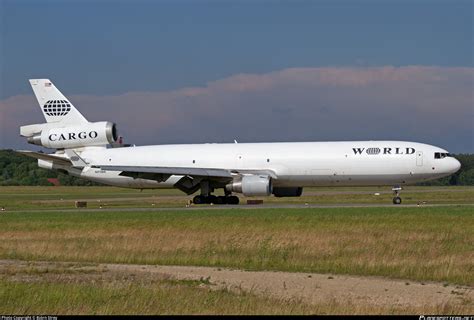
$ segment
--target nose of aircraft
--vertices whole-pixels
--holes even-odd
[[[454,158],[450,158],[449,168],[449,172],[451,173],[455,173],[456,172],[460,169],[461,165],[461,164],[458,160]]]

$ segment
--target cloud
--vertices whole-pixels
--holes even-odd
[[[114,96],[68,95],[72,88],[60,88],[90,121],[108,120],[116,122],[128,142],[142,144],[209,142],[232,142],[234,138],[242,142],[261,141],[304,141],[370,139],[398,139],[425,142],[441,146],[456,152],[474,152],[473,139],[473,100],[474,68],[410,66],[401,67],[386,66],[369,68],[359,67],[291,68],[264,74],[240,74],[208,83],[202,87],[193,87],[164,92],[130,92]],[[0,102],[0,147],[18,147],[23,139],[18,137],[18,126],[43,121],[34,96],[15,96]]]

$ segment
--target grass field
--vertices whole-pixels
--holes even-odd
[[[92,208],[98,207],[98,199],[105,206],[127,208],[155,206],[183,206],[187,198],[172,190],[144,191],[110,188],[69,188],[1,187],[0,204],[8,209],[0,215],[0,258],[35,261],[65,261],[85,263],[115,263],[214,266],[251,270],[269,270],[375,276],[421,281],[431,281],[474,287],[474,207],[469,205],[442,207],[410,207],[253,209],[241,210],[236,208],[150,211],[48,211],[48,209],[72,208],[75,199],[88,199]],[[225,314],[270,313],[418,313],[419,309],[363,307],[335,302],[321,306],[307,305],[297,301],[282,301],[246,293],[238,293],[204,288],[198,283],[193,284],[156,279],[148,284],[120,279],[97,280],[81,277],[69,282],[62,271],[50,271],[48,277],[42,276],[31,282],[32,271],[14,271],[0,276],[0,313],[127,313],[209,313]],[[316,189],[309,189],[300,201],[325,204],[344,203],[390,203],[391,194],[373,195],[383,190],[375,188],[347,189]],[[473,203],[474,188],[447,188],[413,187],[405,192],[404,202]],[[429,311],[436,313],[460,313],[471,310],[445,305]],[[289,203],[284,199],[268,198],[266,202]],[[20,211],[39,208],[41,212]],[[355,190],[361,194],[350,193]]]
[[[474,259],[474,224],[473,207],[455,207],[413,208],[350,208],[306,209],[237,209],[147,212],[93,212],[65,213],[57,212],[31,213],[9,213],[0,216],[3,231],[0,235],[0,258],[9,259],[102,262],[147,264],[192,265],[221,266],[254,270],[277,270],[350,274],[357,275],[374,275],[428,281],[441,281],[474,285],[473,263]]]
[[[294,314],[331,313],[331,306],[316,307],[294,302],[266,298],[243,292],[237,294],[224,290],[212,290],[200,288],[197,284],[183,281],[157,281],[142,283],[125,279],[117,279],[113,281],[90,282],[60,281],[51,281],[27,282],[0,280],[0,313],[5,314],[169,314]]]
[[[278,299],[240,290],[215,289],[205,279],[197,280],[178,280],[143,277],[132,274],[117,274],[111,275],[102,270],[96,270],[92,265],[83,270],[78,264],[70,264],[65,267],[50,267],[43,269],[30,266],[23,268],[7,269],[0,277],[0,313],[5,314],[232,314],[236,315],[243,314],[426,314],[468,314],[473,310],[468,303],[456,304],[448,303],[434,307],[430,306],[409,307],[372,305],[349,300],[339,301],[335,300],[317,304],[309,304],[297,299]]]

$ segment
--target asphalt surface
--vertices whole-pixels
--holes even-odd
[[[176,211],[210,210],[229,209],[241,209],[245,210],[250,209],[279,209],[288,208],[299,209],[310,208],[314,209],[335,208],[374,208],[378,207],[385,208],[391,207],[396,208],[431,207],[439,207],[468,206],[474,206],[474,204],[458,203],[460,204],[408,204],[404,205],[382,204],[341,204],[329,205],[307,204],[269,204],[249,205],[245,204],[237,205],[192,205],[185,207],[121,207],[99,208],[87,208],[55,209],[13,209],[0,212],[0,214],[11,212],[39,213],[44,212],[66,212],[70,213],[91,212],[96,212],[100,211],[109,212],[143,212]]]

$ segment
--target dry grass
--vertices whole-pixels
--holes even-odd
[[[303,272],[335,273],[359,275],[375,275],[424,281],[441,281],[469,285],[474,285],[474,240],[472,232],[474,225],[473,207],[439,207],[435,208],[386,208],[225,210],[173,212],[110,212],[18,214],[10,213],[0,217],[4,230],[0,235],[0,258],[31,260],[42,260],[152,264],[217,266],[256,270],[279,270]]]
[[[73,264],[68,266],[46,267],[28,266],[23,268],[13,267],[0,273],[0,313],[5,314],[233,314],[237,315],[244,314],[467,314],[473,310],[469,305],[448,303],[436,306],[405,307],[372,305],[364,302],[350,300],[346,301],[334,300],[317,304],[308,304],[296,299],[287,300],[261,296],[248,292],[215,288],[212,283],[205,281],[174,280],[148,274],[112,273],[104,270],[78,264]]]
[[[132,283],[93,283],[89,284],[63,283],[28,283],[0,281],[0,313],[5,314],[116,314],[205,314],[230,315],[257,314],[468,314],[468,306],[455,306],[448,304],[435,307],[403,308],[395,306],[391,307],[383,307],[361,304],[356,301],[348,301],[344,303],[333,302],[321,305],[309,305],[296,301],[287,301],[257,296],[253,294],[242,292],[238,294],[224,290],[217,291],[184,285],[156,282],[152,285],[142,286]]]

